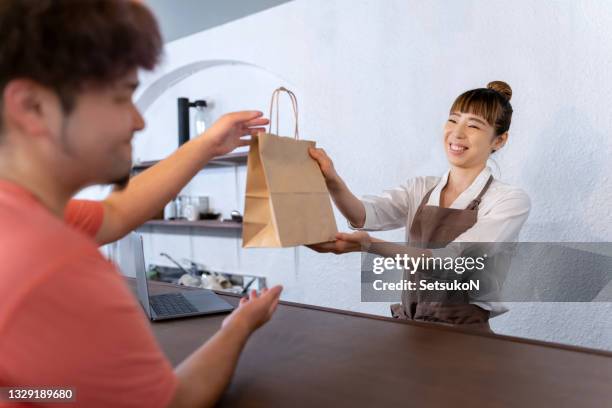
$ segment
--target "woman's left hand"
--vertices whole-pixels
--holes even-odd
[[[370,247],[372,240],[368,233],[364,231],[359,231],[352,233],[337,233],[335,237],[336,241],[325,242],[306,246],[317,252],[324,253],[342,254],[352,252],[360,252],[365,251]]]

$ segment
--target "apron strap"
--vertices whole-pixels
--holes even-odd
[[[485,185],[477,197],[473,200],[470,203],[466,209],[473,210],[477,210],[482,199],[482,198],[489,188],[492,183],[494,179],[492,174],[488,179]],[[417,210],[417,212],[421,210],[427,203],[432,193],[437,186],[429,190],[422,200]]]
[[[469,205],[466,209],[473,210],[477,210],[482,199],[482,198],[489,188],[493,181],[493,177],[491,174],[485,185],[479,194]]]
[[[422,210],[422,209],[427,203],[433,191],[436,187],[437,185],[432,188],[432,189],[428,191],[422,200],[415,214]]]

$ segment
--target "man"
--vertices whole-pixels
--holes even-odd
[[[125,189],[113,193],[102,203],[70,199],[81,188],[94,184],[125,184],[131,168],[131,142],[134,132],[144,128],[144,121],[131,99],[137,84],[137,68],[153,69],[162,50],[158,26],[148,9],[138,2],[126,0],[5,0],[0,3],[0,303],[0,387],[72,387],[77,400],[67,406],[100,407],[164,407],[209,406],[215,403],[229,382],[241,350],[250,334],[270,318],[278,302],[280,286],[242,300],[239,307],[225,319],[219,332],[173,371],[153,338],[149,325],[119,273],[99,253],[96,245],[114,241],[158,212],[208,160],[247,143],[242,137],[259,131],[267,122],[259,112],[241,112],[225,115],[203,135],[180,148],[171,157],[131,180]]]

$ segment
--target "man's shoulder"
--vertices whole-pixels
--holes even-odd
[[[4,265],[17,263],[36,264],[49,264],[67,257],[90,257],[99,254],[95,241],[73,229],[60,218],[37,208],[30,211],[21,211],[17,209],[0,206],[0,249],[1,247],[0,258]]]
[[[17,305],[27,293],[45,285],[53,279],[65,279],[66,285],[78,281],[79,275],[113,270],[113,266],[103,258],[93,240],[65,225],[62,221],[49,214],[33,213],[28,215],[0,208],[0,262],[2,266],[0,273],[0,296],[3,300],[3,310],[8,311],[10,305]]]
[[[67,204],[64,215],[64,220],[70,227],[79,231],[92,238],[96,236],[102,225],[104,219],[105,207],[102,201],[79,199],[72,199]]]
[[[58,321],[68,318],[84,322],[102,316],[106,313],[133,307],[133,301],[117,269],[94,248],[85,245],[68,247],[48,255],[35,254],[36,244],[32,244],[29,249],[33,252],[30,257],[13,262],[14,267],[0,271],[0,296],[3,300],[3,307],[0,313],[0,334],[10,331],[15,322],[27,316],[28,321],[39,322],[41,318],[52,321]],[[60,311],[59,315],[50,311]]]

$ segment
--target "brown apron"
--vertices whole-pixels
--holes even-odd
[[[481,330],[490,331],[488,323],[490,312],[470,303],[468,293],[462,290],[459,294],[452,292],[443,292],[441,297],[439,293],[433,295],[431,291],[420,291],[418,283],[421,279],[426,279],[427,275],[423,272],[418,270],[413,274],[405,270],[403,278],[416,283],[416,290],[406,290],[402,292],[402,303],[390,305],[393,317],[413,320],[417,320],[457,325]],[[425,196],[419,206],[410,227],[410,247],[427,248],[431,249],[444,247],[453,241],[476,223],[479,203],[493,181],[491,176],[477,197],[464,210],[426,205],[432,192],[435,188],[430,190]]]

